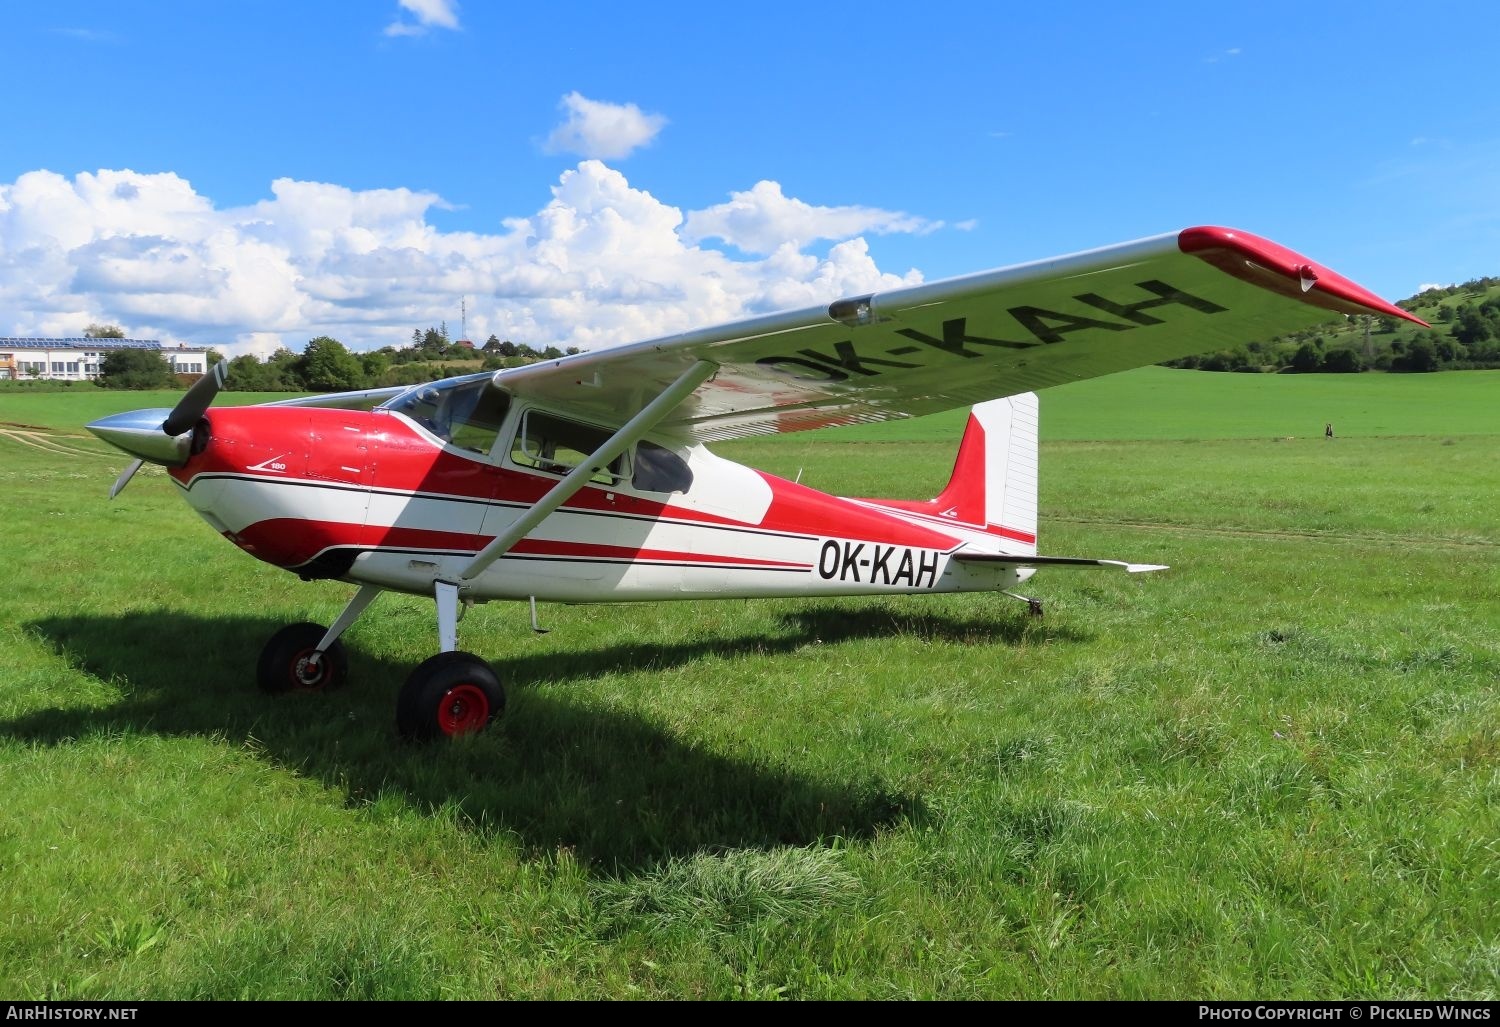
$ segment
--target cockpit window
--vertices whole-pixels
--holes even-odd
[[[561,475],[582,463],[611,437],[609,431],[532,409],[526,411],[512,447],[511,458],[518,465]],[[622,454],[609,464],[608,468],[594,475],[592,480],[613,485],[629,477],[628,454]]]
[[[494,445],[510,403],[510,395],[493,385],[489,375],[476,379],[463,379],[416,386],[399,395],[383,406],[407,416],[438,437],[460,448],[481,454],[488,454]]]

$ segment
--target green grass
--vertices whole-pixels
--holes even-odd
[[[1273,375],[1199,372],[1149,367],[1046,391],[1041,409],[1044,440],[1098,440],[1322,438],[1325,424],[1332,422],[1339,437],[1493,435],[1500,431],[1500,371],[1458,371],[1427,374]],[[949,441],[960,434],[968,413],[960,409],[911,421],[832,429],[818,437],[843,441]],[[812,445],[811,435],[797,437]]]
[[[18,426],[37,426],[70,433],[83,434],[82,425],[113,413],[142,408],[172,408],[184,396],[184,390],[132,391],[115,391],[90,387],[74,393],[39,393],[0,392],[0,429]],[[243,405],[289,398],[289,394],[273,393],[225,392],[216,397],[215,405]]]
[[[499,729],[448,747],[398,744],[391,709],[404,673],[436,647],[431,602],[384,596],[348,635],[354,683],[333,695],[266,699],[250,682],[260,644],[284,622],[333,617],[350,589],[303,582],[237,554],[180,504],[158,471],[109,504],[103,494],[125,459],[84,437],[67,458],[0,436],[0,501],[11,571],[0,609],[0,993],[16,998],[748,998],[1495,997],[1500,988],[1500,615],[1497,611],[1500,459],[1479,391],[1489,374],[1278,378],[1149,371],[1058,390],[1043,397],[1042,549],[1173,564],[1164,575],[1045,572],[1027,586],[1049,609],[1040,623],[998,595],[542,608],[547,636],[530,634],[524,606],[485,606],[462,623],[463,645],[494,660],[511,700]],[[940,442],[923,421],[874,442],[852,430],[722,446],[723,453],[840,493],[931,496],[950,471],[960,417]],[[62,427],[140,402],[136,396],[0,396],[0,421]],[[1355,431],[1358,409],[1377,411],[1381,430]],[[1244,396],[1253,381],[1263,402],[1229,417]],[[1326,419],[1348,435],[1325,443]]]

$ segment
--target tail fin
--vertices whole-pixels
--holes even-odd
[[[1029,556],[1036,553],[1039,403],[1035,394],[1028,393],[978,404],[972,408],[950,481],[939,496],[928,502],[879,501],[887,507],[936,518],[1007,540],[1006,550]]]
[[[972,408],[951,480],[934,502],[939,516],[982,527],[988,534],[995,534],[1025,546],[1027,554],[1036,552],[1038,485],[1038,440],[1039,404],[1035,394],[1029,393],[976,405]]]

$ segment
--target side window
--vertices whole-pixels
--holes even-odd
[[[511,458],[518,465],[561,475],[573,469],[609,439],[611,432],[533,409],[526,411],[512,446]],[[615,484],[629,477],[627,456],[623,453],[604,471],[594,475],[593,480],[606,484]]]
[[[481,454],[487,455],[493,447],[509,407],[510,398],[507,393],[486,383],[481,383],[479,388],[470,387],[465,390],[454,390],[451,421],[452,429],[451,441],[455,446]]]
[[[686,493],[692,485],[693,473],[684,460],[671,450],[651,442],[643,440],[637,445],[632,486],[641,491],[670,493],[675,492]]]

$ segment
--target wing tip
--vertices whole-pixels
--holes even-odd
[[[1197,256],[1236,277],[1342,313],[1374,313],[1401,319],[1430,328],[1428,323],[1334,271],[1274,242],[1248,232],[1221,226],[1195,226],[1178,232],[1178,246],[1182,252]],[[1256,269],[1270,272],[1272,276],[1258,275],[1246,264],[1251,261]]]

